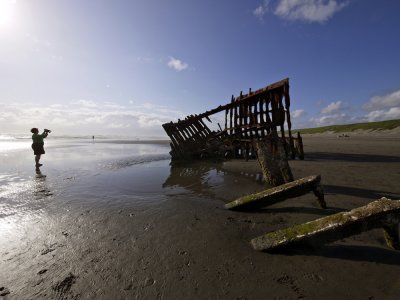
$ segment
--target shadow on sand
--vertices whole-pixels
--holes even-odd
[[[324,190],[326,194],[341,194],[351,196],[361,197],[362,198],[378,200],[382,197],[386,197],[392,199],[400,199],[400,194],[398,193],[394,193],[374,190],[351,187],[332,185],[323,185]]]
[[[345,211],[348,211],[345,209],[334,207],[328,207],[327,209],[323,209],[315,207],[283,207],[279,208],[269,208],[255,209],[239,210],[243,212],[256,213],[263,213],[267,214],[284,213],[290,213],[299,214],[297,213],[306,214],[313,214],[321,216],[321,217]]]
[[[357,154],[325,152],[308,152],[305,157],[305,161],[313,161],[332,160],[336,161],[357,162],[380,163],[387,163],[400,162],[400,156],[388,156],[368,154]]]
[[[318,256],[353,261],[358,261],[371,262],[383,264],[394,265],[400,265],[400,251],[390,250],[392,249],[376,246],[352,245],[326,245],[318,249],[306,248],[299,249],[293,250],[286,250],[280,254],[287,255],[295,255]]]

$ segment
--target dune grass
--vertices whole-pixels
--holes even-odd
[[[400,126],[400,119],[395,120],[391,120],[376,122],[361,123],[351,124],[337,125],[327,126],[315,128],[297,129],[293,130],[293,132],[299,132],[302,134],[310,134],[328,132],[328,131],[337,133],[346,132],[351,132],[357,130],[390,130],[396,128]]]

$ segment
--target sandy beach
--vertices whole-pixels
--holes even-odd
[[[224,209],[224,204],[244,195],[266,189],[257,161],[197,162],[170,166],[168,142],[141,143],[125,141],[91,142],[47,141],[42,170],[47,177],[37,178],[34,173],[32,153],[28,143],[21,142],[22,146],[1,152],[0,197],[0,299],[400,299],[400,253],[387,247],[381,230],[374,230],[333,243],[317,249],[304,249],[272,254],[254,251],[248,242],[253,238],[265,233],[364,205],[381,197],[400,200],[400,136],[396,134],[366,135],[358,134],[345,138],[338,138],[337,134],[304,135],[305,161],[295,160],[289,162],[296,179],[315,174],[321,174],[328,208],[324,210],[319,208],[312,193],[251,212],[232,212]]]

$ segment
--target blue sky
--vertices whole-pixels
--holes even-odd
[[[286,77],[290,77],[293,122],[295,128],[400,118],[400,17],[400,2],[392,0],[236,0],[203,1],[167,0],[126,1],[120,0],[0,0],[0,125],[3,133],[27,133],[31,127],[50,128],[59,134],[113,134],[143,137],[166,137],[160,124],[192,114],[199,113],[230,101],[232,94],[237,96],[241,90],[258,89]]]

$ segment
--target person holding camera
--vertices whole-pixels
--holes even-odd
[[[45,154],[44,147],[44,138],[46,138],[51,131],[47,129],[44,129],[43,133],[39,135],[39,129],[37,128],[32,128],[30,133],[33,133],[32,138],[33,141],[32,146],[33,151],[34,151],[36,166],[37,169],[41,166],[43,165],[39,163],[42,154]]]

